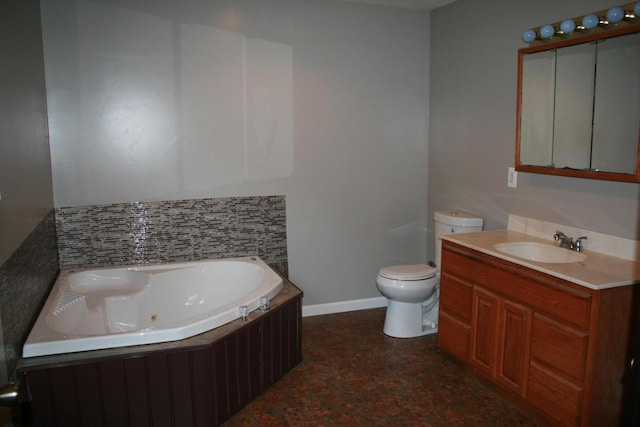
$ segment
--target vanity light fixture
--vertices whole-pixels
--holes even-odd
[[[567,19],[557,23],[549,24],[533,29],[525,30],[522,34],[522,40],[526,43],[543,42],[551,40],[554,37],[570,37],[577,32],[582,34],[591,31],[612,29],[612,27],[629,23],[640,22],[640,2],[636,2],[610,8],[610,9],[588,14],[581,17],[571,19]]]
[[[570,34],[574,32],[577,26],[576,25],[575,21],[572,19],[568,19],[561,22],[560,27],[561,31],[565,34]]]
[[[623,8],[618,6],[619,7],[614,7],[608,10],[607,15],[606,15],[609,22],[613,23],[617,23],[623,20],[627,15],[624,9]]]
[[[599,25],[607,25],[610,23],[599,16],[595,14],[587,14],[582,20],[582,26],[587,30],[591,30],[595,28]]]

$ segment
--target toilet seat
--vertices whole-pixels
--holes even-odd
[[[436,269],[425,264],[413,264],[411,265],[400,265],[385,267],[379,270],[379,275],[385,278],[403,281],[422,280],[430,278],[436,275],[437,271]]]

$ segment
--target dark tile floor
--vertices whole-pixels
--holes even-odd
[[[460,363],[438,348],[435,335],[409,339],[396,339],[385,336],[382,331],[386,309],[373,309],[353,312],[303,318],[303,362],[231,419],[226,426],[445,426],[536,426],[534,422],[514,408]]]

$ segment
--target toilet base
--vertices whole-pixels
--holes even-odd
[[[432,334],[437,332],[437,328],[423,326],[423,303],[408,303],[390,300],[389,299],[388,303],[383,331],[386,335],[397,338],[409,338]]]

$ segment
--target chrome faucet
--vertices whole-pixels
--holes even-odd
[[[587,239],[589,238],[585,236],[583,236],[578,238],[577,238],[572,248],[574,250],[578,252],[582,252],[584,250],[584,246],[582,240]]]
[[[573,239],[565,235],[562,231],[558,230],[556,230],[556,232],[553,237],[555,241],[559,241],[559,247],[571,249],[574,243],[573,244]]]
[[[574,242],[573,238],[569,237],[559,230],[557,230],[553,237],[555,241],[560,241],[559,247],[565,248],[579,252],[583,252],[584,248],[583,240],[588,238],[585,236],[579,237]]]

